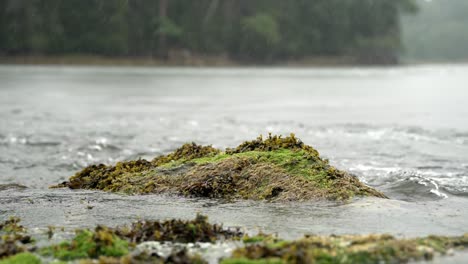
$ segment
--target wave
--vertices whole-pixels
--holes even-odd
[[[444,199],[449,197],[445,188],[436,180],[429,178],[423,176],[416,172],[401,171],[403,172],[393,173],[394,181],[390,182],[383,186],[384,191],[389,194],[391,198],[408,201],[420,201],[431,200]]]

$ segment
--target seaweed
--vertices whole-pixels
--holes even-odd
[[[181,160],[185,161],[189,161],[196,158],[200,158],[204,157],[213,156],[221,152],[217,149],[216,149],[211,146],[206,146],[198,145],[193,142],[191,143],[187,143],[183,145],[179,148],[174,151],[174,152],[164,156],[160,156],[153,159],[152,163],[158,166],[167,163]]]
[[[237,229],[224,229],[222,225],[210,224],[207,217],[198,213],[194,220],[187,221],[174,219],[165,221],[138,221],[129,226],[118,227],[115,232],[116,235],[129,241],[135,243],[139,243],[147,241],[167,241],[184,243],[205,242],[214,242],[218,240],[231,239],[239,238],[243,234]]]
[[[362,236],[358,235],[338,236],[307,236],[302,239],[294,241],[287,241],[256,243],[237,249],[233,252],[232,257],[221,262],[222,264],[239,263],[342,263],[406,263],[410,261],[425,260],[431,260],[437,255],[443,255],[452,249],[463,249],[468,247],[468,233],[463,236],[455,237],[430,236],[425,238],[403,239],[398,239],[390,235],[372,235]]]
[[[170,254],[162,256],[145,250],[140,251],[134,250],[136,244],[149,241],[191,243],[198,242],[213,242],[226,239],[235,240],[242,240],[243,246],[234,250],[231,257],[221,260],[221,264],[259,264],[300,263],[377,263],[406,263],[411,261],[430,260],[437,256],[447,254],[452,250],[468,249],[468,234],[454,237],[442,236],[430,236],[426,237],[401,239],[387,234],[326,236],[309,235],[294,241],[283,240],[273,235],[260,233],[255,236],[244,235],[238,229],[232,230],[223,228],[219,225],[209,223],[206,216],[198,214],[193,220],[187,221],[173,219],[164,221],[137,221],[130,225],[113,228],[102,226],[98,226],[93,230],[86,229],[76,230],[75,236],[71,240],[37,250],[33,247],[22,247],[18,250],[12,250],[0,257],[0,264],[14,264],[25,263],[40,264],[41,260],[53,261],[49,258],[41,258],[40,255],[54,258],[55,263],[64,263],[70,261],[78,261],[83,264],[92,263],[112,264],[123,263],[191,263],[206,264],[205,260],[198,255],[190,254],[186,248],[174,248]],[[32,243],[32,239],[26,234],[26,229],[20,225],[18,218],[12,218],[0,224],[0,230],[3,240],[5,236],[16,235],[15,243],[28,244]]]
[[[112,191],[117,191],[111,187],[115,179],[122,175],[129,174],[133,175],[156,168],[158,166],[163,164],[181,160],[186,161],[196,158],[204,157],[217,154],[220,151],[209,146],[201,146],[194,143],[190,144],[185,144],[181,147],[168,155],[156,157],[151,162],[143,159],[132,161],[119,162],[114,166],[109,166],[104,164],[92,165],[85,168],[81,171],[72,176],[68,182],[64,182],[55,186],[51,186],[51,188],[55,188],[68,187],[72,189],[96,189]]]
[[[33,240],[30,236],[26,234],[27,230],[23,226],[19,224],[20,219],[16,217],[10,217],[9,219],[1,223],[0,224],[0,259],[30,250],[34,248]]]
[[[13,234],[20,233],[24,233],[26,232],[26,228],[18,223],[22,220],[20,218],[16,217],[10,217],[9,219],[5,221],[0,223],[0,232],[9,233],[15,233]]]
[[[265,140],[262,135],[261,135],[254,140],[244,142],[234,149],[227,149],[226,152],[227,154],[231,154],[247,152],[252,151],[272,151],[281,149],[298,150],[303,150],[310,155],[319,158],[319,152],[314,148],[303,143],[300,139],[296,138],[294,133],[291,133],[290,136],[284,138],[280,135],[276,135],[272,136],[270,132],[268,136]]]
[[[213,198],[244,199],[279,201],[295,201],[319,199],[348,200],[357,195],[368,196],[385,197],[383,194],[363,184],[355,177],[319,161],[307,159],[307,154],[304,150],[296,151],[283,149],[266,152],[252,151],[231,155],[215,161],[205,160],[192,168],[183,178],[178,188],[179,193],[188,196],[193,196]]]
[[[72,176],[68,182],[64,182],[58,185],[52,187],[52,188],[67,187],[74,189],[97,189],[106,190],[112,183],[114,179],[120,175],[127,173],[136,173],[154,168],[154,165],[150,162],[144,159],[140,159],[135,161],[119,162],[114,166],[109,166],[102,164],[88,166],[81,171]]]
[[[287,137],[269,135],[266,139],[261,136],[252,141],[246,141],[234,149],[227,149],[224,153],[210,146],[201,146],[194,143],[186,144],[172,153],[165,156],[157,157],[151,161],[142,160],[123,162],[119,162],[115,166],[97,165],[91,165],[71,177],[69,181],[54,187],[68,187],[72,189],[91,189],[132,194],[150,194],[165,193],[188,196],[229,199],[246,199],[276,201],[298,201],[318,199],[325,199],[347,201],[356,196],[372,196],[386,198],[384,194],[362,183],[354,176],[335,168],[329,164],[328,160],[321,158],[317,150],[305,144],[293,134]]]
[[[224,229],[221,225],[214,224],[210,224],[206,216],[198,214],[195,219],[188,221],[174,219],[165,221],[138,221],[133,223],[129,226],[123,226],[112,228],[102,226],[98,226],[93,230],[85,229],[77,230],[75,236],[71,241],[67,241],[41,249],[40,253],[45,256],[51,256],[59,260],[68,261],[78,259],[87,260],[99,260],[99,263],[120,263],[127,259],[131,263],[148,263],[205,263],[200,257],[191,255],[186,252],[174,251],[170,256],[166,257],[147,255],[143,252],[137,255],[129,254],[136,244],[148,241],[178,242],[183,243],[206,242],[213,242],[226,239],[238,239],[244,235],[237,229],[232,230],[228,229]]]

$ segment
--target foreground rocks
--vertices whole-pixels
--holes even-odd
[[[155,242],[186,243],[206,242],[211,243],[228,240],[240,240],[244,234],[237,229],[226,229],[220,225],[208,223],[206,216],[197,215],[194,220],[187,221],[181,220],[153,221],[137,221],[128,226],[121,226],[114,228],[103,226],[98,226],[94,229],[77,229],[73,238],[54,245],[37,248],[33,239],[26,234],[27,230],[19,224],[19,218],[13,218],[0,224],[0,233],[1,237],[0,244],[0,264],[19,263],[58,263],[54,261],[73,262],[79,260],[79,263],[207,263],[196,254],[190,254],[184,249],[174,249],[169,255],[153,254],[140,250],[135,252],[136,246],[141,243],[151,241]],[[49,239],[55,234],[48,233]]]
[[[233,252],[217,260],[223,264],[294,263],[380,263],[405,263],[410,261],[427,260],[449,254],[455,250],[462,250],[468,248],[468,234],[456,237],[430,236],[421,238],[399,239],[388,235],[309,236],[293,241],[282,240],[273,235],[261,234],[250,236],[243,234],[237,229],[227,229],[215,224],[210,224],[205,216],[197,215],[195,220],[139,221],[127,226],[112,228],[100,225],[94,229],[77,229],[73,237],[60,243],[39,248],[35,246],[35,241],[27,234],[27,230],[19,224],[19,219],[15,218],[0,224],[0,247],[1,251],[0,264],[34,263],[101,263],[105,264],[130,263],[207,263],[206,259],[195,253],[190,253],[188,249],[193,243],[204,242],[211,244],[221,241],[237,241]],[[172,248],[168,254],[158,250],[166,245]],[[155,245],[156,250],[150,250],[151,245]],[[12,243],[18,247],[11,247]]]
[[[21,225],[19,223],[20,219],[15,217],[11,217],[10,219],[0,223],[0,259],[6,257],[20,253],[28,251],[35,246],[33,244],[33,239],[26,233],[26,229]]]
[[[103,164],[90,166],[73,176],[68,181],[52,187],[67,187],[73,189],[90,189],[131,194],[155,194],[166,193],[187,196],[230,199],[245,199],[279,201],[298,201],[324,199],[337,200],[348,200],[356,196],[371,196],[385,198],[384,194],[362,183],[355,177],[330,165],[327,160],[320,157],[318,151],[303,143],[292,134],[288,137],[274,136],[270,135],[265,140],[261,136],[254,140],[245,142],[235,148],[222,151],[209,146],[201,146],[194,143],[184,145],[169,155],[157,157],[151,161],[143,160],[120,162],[113,166],[108,166]]]
[[[447,254],[456,249],[462,250],[468,248],[468,233],[463,236],[457,237],[431,236],[421,238],[405,239],[398,239],[390,235],[363,235],[341,236],[307,236],[302,239],[294,241],[287,241],[272,239],[268,239],[262,242],[236,249],[231,258],[223,260],[221,264],[248,263],[337,263],[343,264],[348,263],[406,263],[412,261],[428,261],[437,256],[442,256]]]

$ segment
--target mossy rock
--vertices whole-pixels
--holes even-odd
[[[65,241],[59,244],[41,249],[41,254],[47,256],[51,256],[57,259],[67,261],[76,259],[97,258],[102,256],[109,257],[120,257],[129,253],[129,242],[117,236],[110,228],[99,226],[93,231],[85,229],[76,231],[76,236],[70,241]]]
[[[231,258],[221,261],[221,264],[246,264],[269,263],[337,263],[347,264],[348,263],[366,263],[370,264],[389,263],[406,263],[411,261],[430,260],[439,255],[444,255],[454,249],[462,250],[468,248],[468,234],[457,237],[431,236],[423,238],[405,239],[398,239],[390,235],[382,235],[315,236],[310,236],[294,241],[275,240],[275,241],[268,240],[258,243],[254,243],[241,248],[236,249],[233,253]]]
[[[184,145],[176,151],[165,156],[160,156],[150,161],[140,159],[135,161],[120,162],[113,166],[108,166],[103,164],[90,166],[73,176],[68,181],[53,187],[68,187],[72,189],[91,189],[132,194],[152,194],[167,193],[188,196],[230,199],[245,199],[279,201],[298,201],[324,199],[337,200],[347,200],[356,196],[371,196],[385,198],[384,194],[362,183],[354,176],[331,166],[326,159],[322,159],[313,147],[306,145],[292,134],[288,137],[274,136],[270,134],[265,140],[261,136],[254,140],[245,142],[233,149],[228,149],[221,151],[209,146],[200,146],[194,143]]]
[[[94,230],[86,229],[77,230],[74,238],[68,241],[64,241],[58,244],[42,248],[38,251],[41,255],[64,261],[82,260],[80,263],[96,263],[95,260],[99,260],[99,263],[207,263],[197,255],[191,254],[185,250],[175,250],[167,257],[149,255],[144,252],[137,254],[131,254],[136,245],[143,242],[152,241],[179,243],[209,242],[213,243],[220,240],[237,240],[245,235],[237,229],[224,229],[222,225],[210,224],[206,216],[198,214],[193,220],[182,220],[174,219],[163,221],[137,221],[128,226],[121,226],[113,228],[102,226],[97,226]]]

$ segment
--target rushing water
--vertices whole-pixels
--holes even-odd
[[[28,227],[41,230],[52,224],[69,228],[92,226],[98,223],[113,225],[127,223],[136,218],[162,219],[169,218],[193,218],[196,212],[208,214],[212,221],[245,228],[249,232],[260,230],[277,233],[285,238],[294,238],[306,233],[330,234],[384,232],[402,236],[434,234],[458,235],[468,231],[468,91],[468,65],[438,65],[389,68],[338,68],[320,69],[246,68],[242,69],[182,68],[0,66],[0,221],[11,215],[20,216]],[[247,201],[228,203],[219,201],[158,196],[125,196],[88,191],[50,190],[47,186],[63,181],[86,165],[97,163],[114,163],[120,160],[152,157],[166,153],[189,141],[213,145],[220,148],[232,147],[266,132],[285,134],[293,132],[306,143],[315,147],[335,166],[351,172],[368,184],[386,193],[391,199],[360,199],[351,204],[309,203],[275,204]]]

